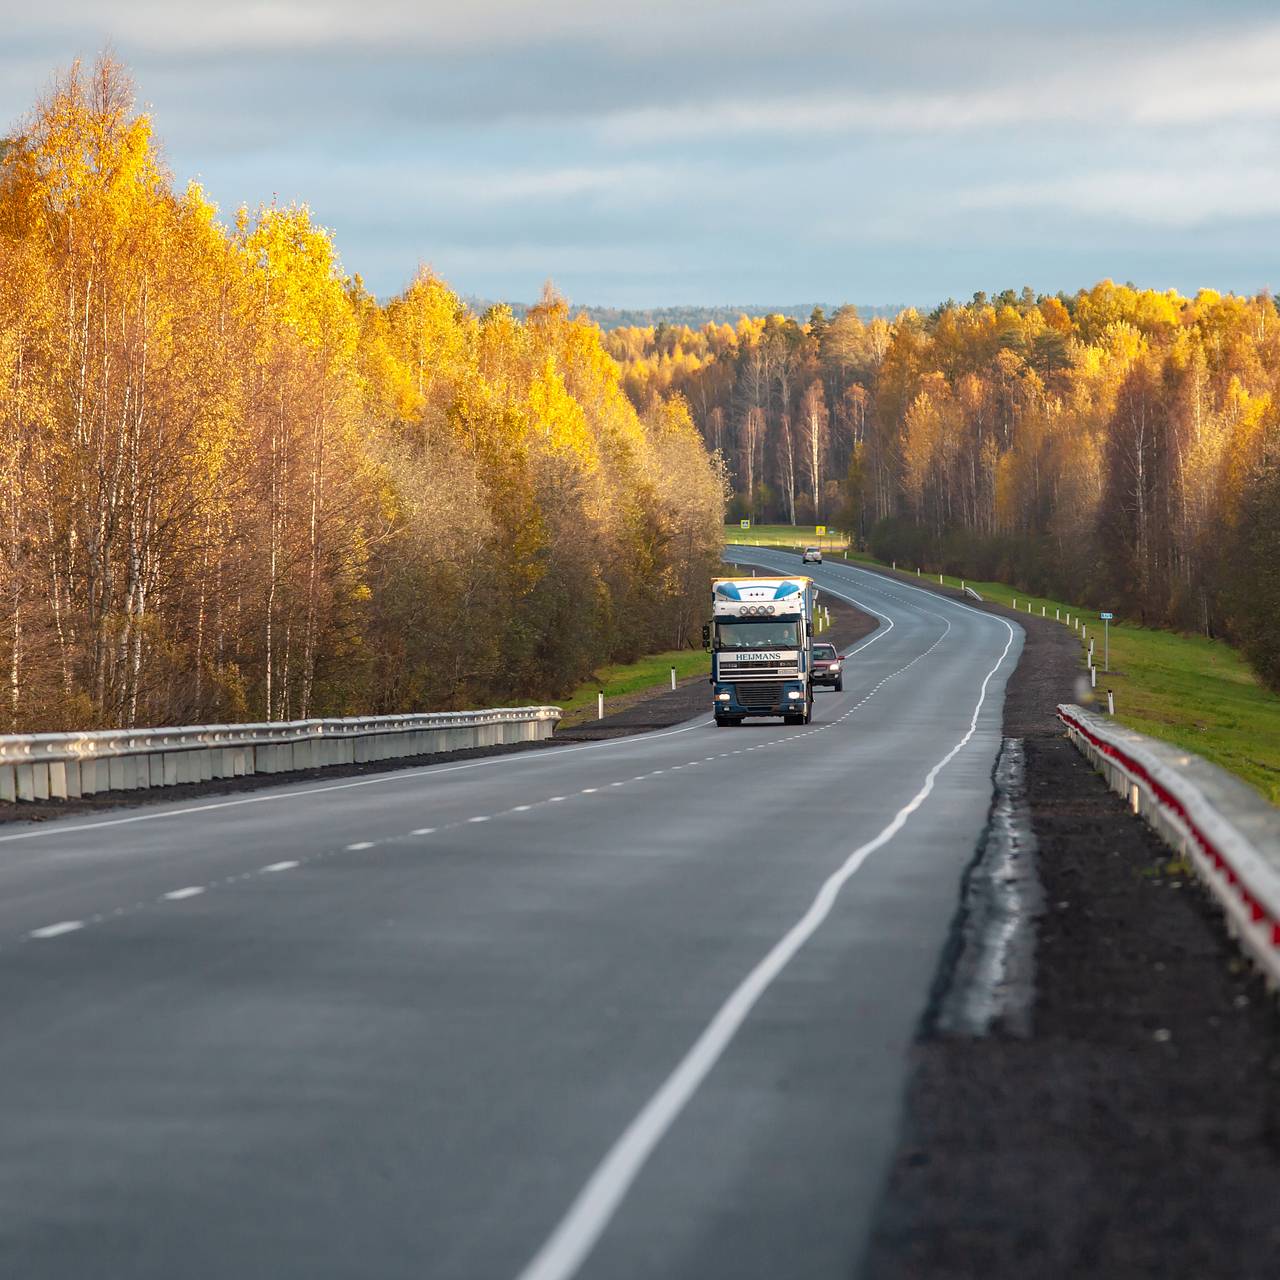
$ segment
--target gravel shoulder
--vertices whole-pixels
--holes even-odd
[[[1078,697],[1078,644],[1061,625],[1017,614],[1027,645],[1006,693],[1004,732],[1025,742],[1027,788],[1045,907],[1037,926],[1036,991],[1029,1037],[962,1038],[923,1031],[914,1053],[901,1141],[863,1267],[864,1280],[912,1277],[1186,1277],[1274,1277],[1280,1252],[1280,1027],[1275,1001],[1239,959],[1210,901],[1166,847],[1115,797],[1060,730],[1053,708]]]

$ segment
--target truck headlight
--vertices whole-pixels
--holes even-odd
[[[790,699],[799,699],[803,697],[803,692],[799,690],[789,690],[786,696]]]
[[[716,694],[716,700],[719,701],[726,702],[730,701],[730,694],[726,692],[723,692]]]

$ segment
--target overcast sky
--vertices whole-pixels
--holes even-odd
[[[57,68],[110,44],[132,70],[177,179],[198,178],[228,216],[241,203],[305,201],[334,232],[345,267],[387,296],[427,262],[462,293],[530,300],[549,276],[576,302],[620,305],[786,303],[814,300],[922,304],[1008,286],[1071,290],[1106,276],[1150,286],[1250,291],[1280,283],[1280,5],[1249,0],[646,0],[628,7],[599,0],[38,0],[0,0],[0,124],[20,118]]]

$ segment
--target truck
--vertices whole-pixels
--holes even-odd
[[[719,578],[712,582],[712,620],[703,627],[703,645],[711,651],[711,677],[714,717],[718,726],[740,725],[746,717],[782,716],[788,724],[809,724],[812,712],[812,630],[818,591],[810,577],[796,576],[781,578]]]

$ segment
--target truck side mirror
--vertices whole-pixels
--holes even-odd
[[[705,650],[709,650],[711,645],[711,628],[710,624],[703,624],[702,629],[702,646]]]

